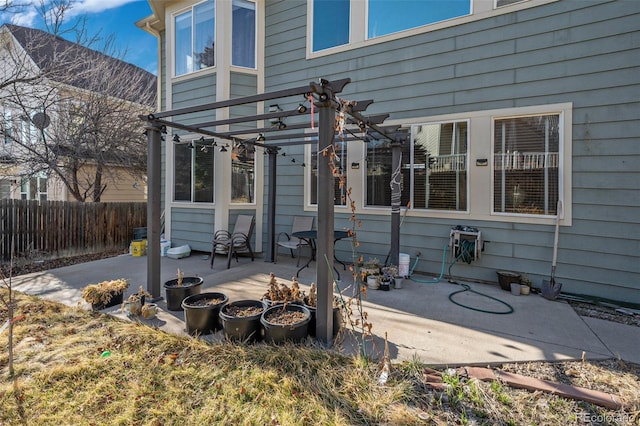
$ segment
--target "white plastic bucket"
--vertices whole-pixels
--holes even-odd
[[[399,276],[404,277],[408,276],[409,274],[410,259],[410,255],[405,253],[399,253],[399,259],[398,272]]]
[[[171,242],[169,241],[161,241],[160,246],[161,251],[160,253],[162,257],[163,257],[167,256],[167,252],[171,247]]]

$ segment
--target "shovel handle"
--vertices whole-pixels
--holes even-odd
[[[555,272],[555,268],[557,260],[557,254],[559,234],[559,225],[560,217],[562,213],[562,201],[558,199],[557,204],[557,208],[555,224],[554,242],[553,249],[552,272],[552,277]]]

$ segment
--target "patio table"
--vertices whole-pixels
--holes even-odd
[[[296,277],[298,277],[300,271],[309,266],[312,260],[315,260],[316,250],[317,230],[308,230],[306,231],[301,231],[293,233],[292,235],[300,239],[305,241],[309,246],[311,250],[311,254],[307,262],[297,270]],[[343,239],[349,238],[349,235],[347,231],[339,230],[334,230],[334,248],[336,242]],[[335,261],[343,265],[343,267],[346,271],[346,264],[338,259],[335,255],[335,250],[333,256]],[[340,278],[340,274],[334,264],[334,270],[336,273],[339,280]]]

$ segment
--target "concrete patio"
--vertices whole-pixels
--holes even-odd
[[[480,365],[508,362],[617,358],[640,364],[640,351],[636,350],[640,337],[640,328],[592,318],[581,317],[565,302],[547,300],[537,295],[515,296],[496,285],[467,283],[474,290],[499,299],[512,306],[515,312],[508,314],[485,313],[474,309],[504,312],[507,306],[468,291],[454,296],[455,302],[475,309],[465,308],[451,302],[448,295],[463,288],[443,280],[437,283],[421,283],[416,281],[428,281],[432,278],[415,276],[416,282],[405,278],[402,288],[389,291],[369,290],[363,305],[373,326],[374,339],[367,339],[366,353],[375,358],[382,356],[386,333],[392,360],[398,362],[415,358],[435,366]],[[297,270],[295,259],[281,254],[278,264],[268,263],[258,257],[255,261],[242,257],[227,270],[223,256],[216,257],[214,269],[210,269],[208,253],[193,252],[190,257],[179,259],[161,258],[161,284],[176,277],[178,267],[186,274],[204,277],[203,291],[218,291],[227,294],[230,301],[260,298],[266,291],[270,271],[288,285]],[[128,293],[136,292],[140,285],[146,286],[147,258],[122,255],[115,257],[14,278],[15,288],[19,291],[72,306],[91,307],[81,299],[81,290],[86,284],[124,277],[131,283]],[[183,312],[167,311],[164,300],[159,302],[160,312],[155,319],[142,321],[170,333],[185,335]],[[347,353],[357,353],[358,334],[349,331],[339,333],[334,349]],[[315,279],[315,262],[300,272],[299,280],[305,290]],[[337,284],[350,296],[352,283],[351,273],[340,270],[343,279]],[[115,307],[104,311],[122,318],[128,318]],[[217,342],[223,338],[221,331],[204,339]]]

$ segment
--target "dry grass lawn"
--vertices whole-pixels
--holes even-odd
[[[152,425],[203,425],[207,424],[246,425],[441,425],[449,424],[530,425],[638,424],[640,417],[640,366],[620,361],[510,364],[499,367],[504,370],[617,394],[625,406],[617,411],[544,393],[513,389],[497,381],[480,382],[452,374],[442,374],[446,390],[435,390],[426,383],[426,366],[417,361],[393,365],[387,383],[379,386],[380,365],[318,348],[312,344],[295,346],[249,345],[227,343],[209,344],[196,339],[173,336],[149,327],[19,294],[17,314],[27,315],[15,324],[15,378],[8,376],[7,330],[0,334],[0,425],[91,425],[95,424]],[[0,306],[0,326],[7,320],[7,310]]]

